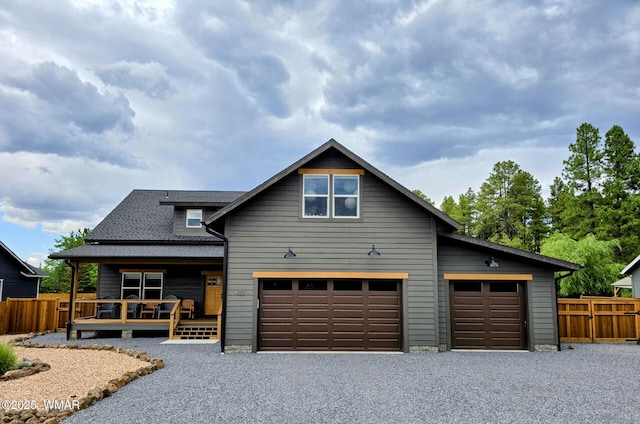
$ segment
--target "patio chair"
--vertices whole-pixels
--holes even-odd
[[[158,317],[158,319],[162,319],[166,314],[166,318],[169,319],[170,317],[171,310],[173,309],[174,303],[164,303],[164,302],[159,304]],[[173,295],[169,295],[164,298],[166,300],[177,300],[177,297]]]
[[[138,315],[139,303],[135,302],[130,302],[128,303],[127,304],[127,318],[136,318]],[[137,295],[132,294],[126,297],[127,300],[134,300],[139,299]]]
[[[96,319],[112,319],[116,318],[116,312],[115,303],[99,303],[97,308]],[[103,299],[113,299],[113,296],[104,296]]]
[[[140,313],[140,318],[153,318],[157,315],[156,314],[158,306],[158,302],[156,301],[150,301],[145,304],[144,305]]]
[[[181,317],[186,314],[189,319],[193,319],[194,317],[194,300],[192,299],[185,299],[182,301],[181,310]]]

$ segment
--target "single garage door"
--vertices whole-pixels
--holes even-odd
[[[455,281],[450,283],[450,295],[452,338],[452,348],[465,349],[526,349],[527,345],[526,331],[524,285],[521,281]]]
[[[401,349],[401,319],[400,290],[401,282],[397,280],[327,280],[321,279],[275,280],[260,280],[259,311],[259,349],[264,350],[320,350],[397,351]]]

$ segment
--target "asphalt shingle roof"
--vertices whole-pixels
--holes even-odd
[[[155,242],[205,242],[218,241],[218,239],[204,232],[200,235],[189,236],[181,235],[175,235],[173,230],[174,222],[174,204],[225,205],[241,196],[245,192],[225,191],[187,191],[165,190],[133,190],[127,197],[92,230],[86,239],[87,243],[96,242],[134,242],[138,241]]]
[[[531,261],[546,264],[559,271],[564,270],[576,271],[580,269],[580,265],[570,262],[518,249],[502,245],[486,240],[463,235],[458,233],[438,233],[439,237],[460,243],[480,247],[490,251],[499,252]]]
[[[130,244],[89,244],[49,255],[53,259],[107,259],[128,258],[132,257],[144,259],[163,259],[167,258],[176,259],[210,259],[223,258],[224,254],[224,247],[221,245],[203,244],[195,245],[152,245]]]

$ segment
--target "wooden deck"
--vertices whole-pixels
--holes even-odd
[[[220,310],[217,316],[196,318],[182,318],[181,309],[181,300],[157,300],[153,301],[121,299],[82,299],[75,302],[75,317],[71,324],[71,338],[80,338],[83,331],[122,331],[122,337],[132,337],[134,331],[167,331],[170,339],[220,339]],[[161,304],[169,305],[162,314],[159,313]],[[145,307],[153,303],[155,307],[151,310]],[[158,318],[162,315],[168,318]]]

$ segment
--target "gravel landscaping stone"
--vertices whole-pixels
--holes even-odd
[[[572,350],[565,344],[562,352],[455,352],[416,354],[221,354],[218,344],[162,344],[163,338],[134,338],[130,339],[82,339],[79,344],[107,344],[147,352],[151,357],[164,359],[165,367],[126,385],[114,394],[64,420],[66,424],[80,423],[111,424],[115,422],[176,423],[247,422],[274,423],[566,423],[602,422],[640,423],[639,393],[640,347],[635,344],[574,344]],[[63,333],[51,333],[32,339],[36,343],[66,343]]]

